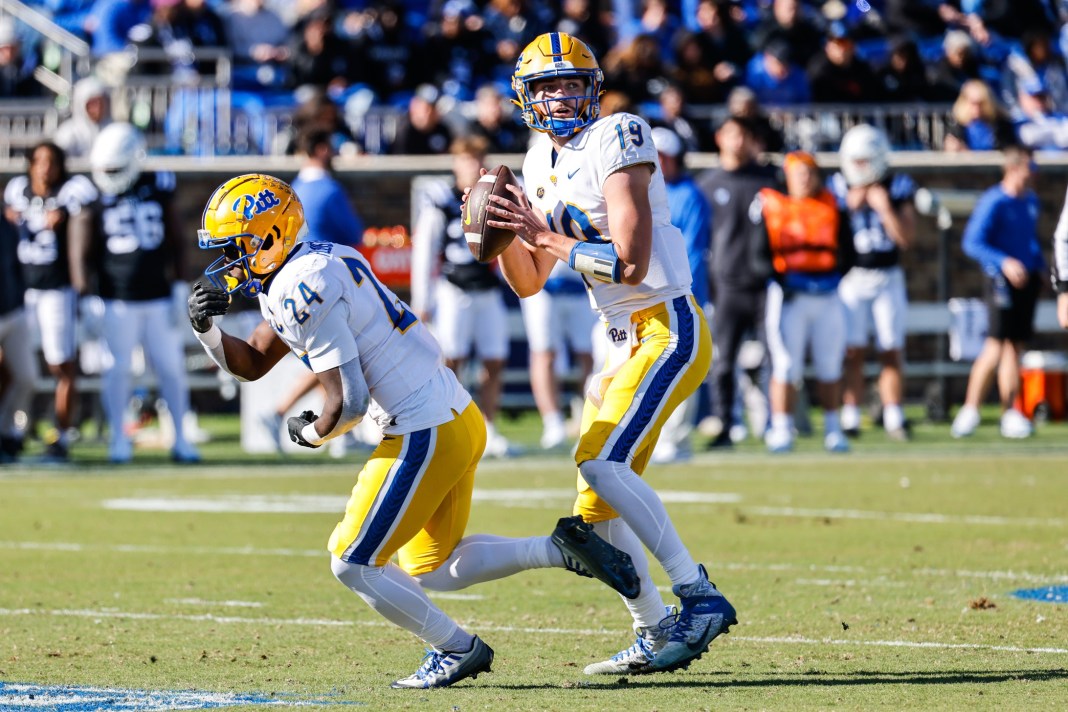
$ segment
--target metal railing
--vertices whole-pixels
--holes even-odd
[[[54,91],[65,86],[68,91],[76,76],[83,75],[89,72],[90,46],[85,41],[54,23],[43,13],[17,0],[0,0],[0,14],[9,14],[43,36],[47,42],[55,43],[61,50],[59,64],[55,71],[42,67],[38,67],[38,80]]]

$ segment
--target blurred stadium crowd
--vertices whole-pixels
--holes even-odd
[[[946,104],[945,130],[921,135],[886,125],[896,148],[994,149],[1018,139],[1039,150],[1068,147],[1068,77],[1064,61],[1068,4],[1058,0],[811,0],[367,0],[34,0],[28,4],[87,44],[93,81],[74,96],[71,111],[83,119],[86,99],[132,83],[155,83],[168,89],[164,112],[133,104],[123,109],[137,126],[165,137],[151,146],[165,153],[292,153],[295,132],[311,123],[331,127],[340,153],[442,154],[453,136],[474,131],[487,137],[493,152],[519,151],[527,135],[510,115],[510,75],[519,52],[537,33],[562,30],[586,40],[605,70],[605,114],[622,106],[673,127],[693,150],[714,150],[712,113],[725,101],[732,112],[760,115],[761,109],[808,105],[878,105],[893,116],[893,104]],[[37,68],[60,73],[63,49],[11,16],[0,19],[0,101],[48,95]],[[769,126],[767,148],[833,148],[848,125],[829,131],[818,125],[782,136]],[[221,147],[189,138],[189,123],[206,115],[244,127],[250,139]],[[196,92],[206,87],[226,90],[225,98]],[[294,129],[275,132],[268,124],[272,119]],[[821,146],[812,135],[828,134],[829,146]],[[897,121],[906,123],[912,111],[901,110]]]

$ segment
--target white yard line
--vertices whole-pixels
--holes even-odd
[[[265,605],[261,602],[232,600],[215,601],[196,598],[170,598],[162,600],[164,603],[210,607],[215,606],[219,607],[238,608],[261,608]]]
[[[384,621],[361,620],[353,621],[307,618],[250,618],[233,616],[166,614],[121,611],[113,609],[0,609],[0,617],[32,616],[76,617],[97,619],[167,620],[273,626],[349,627],[356,626],[379,627],[393,627]],[[773,636],[767,637],[731,635],[726,640],[733,642],[779,645],[827,645],[937,649],[985,650],[1004,652],[1063,655],[1068,653],[1068,648],[1052,647],[1031,647],[969,643],[947,643],[922,641],[821,639],[796,636]],[[536,635],[546,634],[617,637],[621,634],[617,630],[579,629],[504,626],[480,623],[477,627],[480,631],[518,633]]]
[[[1068,583],[1068,574],[1045,574],[1026,571],[998,570],[991,571],[935,568],[906,569],[872,568],[860,566],[820,565],[767,562],[714,562],[709,565],[710,570],[751,571],[819,574],[845,574],[852,578],[859,576],[919,576],[969,578],[1039,583],[1050,585]],[[87,552],[101,552],[164,555],[182,554],[216,556],[226,556],[326,558],[326,549],[293,549],[283,548],[179,546],[86,544],[66,542],[0,541],[0,550],[46,551],[80,553]],[[663,587],[664,592],[670,592],[670,587]]]
[[[751,506],[742,506],[742,513],[767,516],[867,520],[935,524],[963,524],[987,526],[1039,526],[1062,527],[1068,526],[1068,520],[1060,518],[1018,517],[1011,517],[987,515],[960,515],[937,513],[888,512],[846,509]]]

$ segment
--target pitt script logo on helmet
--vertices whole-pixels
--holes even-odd
[[[519,99],[512,102],[522,109],[523,120],[530,128],[558,136],[572,136],[596,120],[600,113],[599,100],[602,90],[603,74],[593,53],[584,42],[567,34],[554,32],[541,35],[528,45],[519,56],[512,79],[512,87]],[[557,77],[580,77],[585,79],[587,84],[586,94],[572,98],[577,108],[574,118],[554,118],[549,111],[549,103],[560,99],[534,99],[531,84],[537,80]]]
[[[203,226],[198,232],[198,244],[201,249],[221,249],[223,254],[208,266],[204,273],[211,283],[230,294],[237,291],[252,298],[262,292],[264,281],[283,264],[295,245],[307,232],[302,205],[290,186],[282,180],[263,174],[247,174],[227,180],[215,190],[205,206],[202,220]],[[233,273],[235,267],[240,267],[241,278]]]

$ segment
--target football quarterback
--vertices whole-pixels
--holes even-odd
[[[490,670],[493,649],[462,628],[427,597],[423,589],[452,590],[533,568],[558,567],[598,578],[624,595],[638,596],[638,580],[629,556],[605,543],[576,517],[562,519],[551,536],[510,539],[488,535],[463,536],[470,511],[475,469],[486,444],[486,428],[481,412],[444,362],[438,344],[408,306],[379,281],[362,255],[351,247],[325,242],[298,241],[305,229],[302,205],[288,184],[268,175],[248,174],[225,181],[208,200],[198,238],[200,248],[222,252],[207,270],[208,281],[195,283],[189,299],[189,317],[198,339],[218,366],[243,381],[263,377],[286,353],[293,352],[316,374],[327,395],[320,415],[308,410],[287,420],[291,439],[312,449],[354,427],[368,413],[386,435],[357,478],[343,517],[328,541],[334,575],[388,620],[420,637],[433,649],[417,672],[392,684],[399,688],[443,687]],[[257,298],[263,319],[246,342],[224,333],[212,318],[226,313],[233,292]]]
[[[711,362],[711,340],[702,310],[691,294],[689,265],[682,233],[671,224],[664,179],[648,122],[636,115],[622,112],[599,118],[602,73],[593,52],[580,40],[564,33],[541,34],[521,52],[511,81],[526,124],[543,135],[530,147],[523,165],[524,192],[515,188],[516,203],[495,197],[489,209],[498,217],[488,224],[513,231],[518,237],[499,258],[503,275],[520,298],[542,291],[557,262],[564,262],[584,279],[592,304],[603,321],[608,357],[603,371],[591,378],[576,455],[579,472],[575,512],[632,556],[642,575],[642,596],[627,603],[640,634],[634,645],[607,661],[586,667],[587,674],[625,674],[675,670],[702,656],[711,641],[735,623],[735,610],[711,583],[685,547],[656,492],[641,477],[667,417],[702,384]],[[643,545],[654,555],[666,571],[682,604],[676,621],[664,620],[664,603],[650,577]]]

